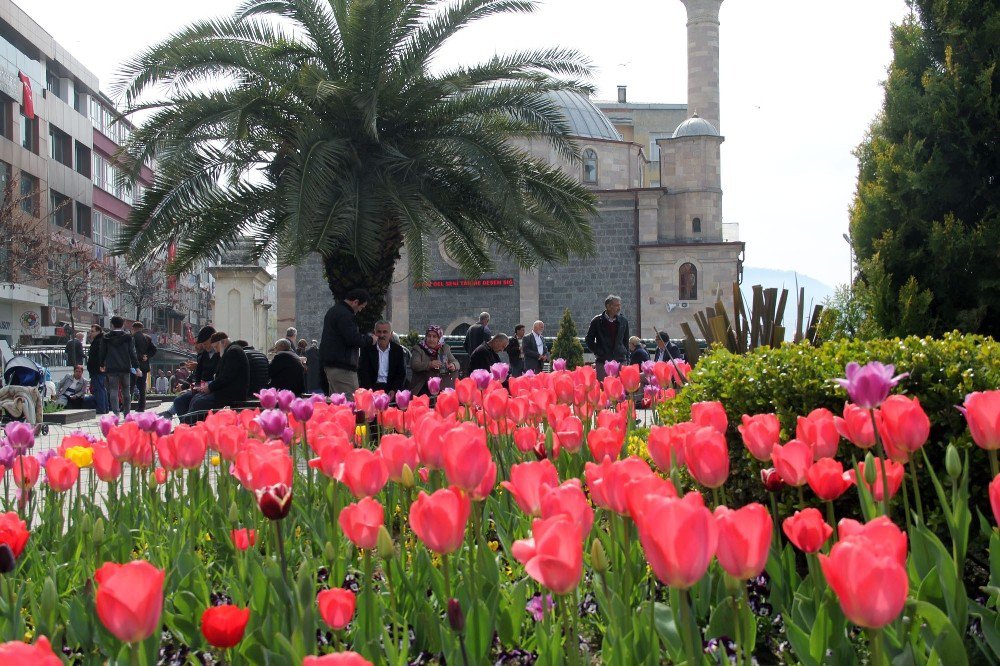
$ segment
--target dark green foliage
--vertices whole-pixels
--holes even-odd
[[[568,370],[584,365],[584,350],[577,333],[575,324],[568,307],[564,312],[557,335],[551,350],[551,359],[562,358],[566,360]]]
[[[173,242],[178,246],[173,269],[181,270],[248,236],[254,240],[255,257],[276,258],[279,265],[293,265],[313,251],[322,255],[331,290],[337,298],[353,287],[366,287],[374,297],[361,319],[377,318],[405,242],[413,280],[427,278],[429,239],[440,238],[466,274],[477,276],[492,269],[495,257],[508,257],[524,268],[591,254],[594,195],[568,173],[518,146],[525,137],[541,138],[566,160],[579,159],[564,116],[550,94],[555,91],[587,92],[590,67],[579,53],[557,47],[494,56],[485,62],[431,70],[431,62],[450,37],[468,24],[495,14],[531,12],[532,0],[336,0],[247,0],[233,16],[192,24],[160,44],[153,45],[123,65],[116,88],[132,112],[148,108],[152,115],[133,135],[122,158],[134,177],[144,159],[157,157],[155,185],[144,192],[116,247],[134,260],[150,256]]]
[[[858,149],[859,177],[851,215],[851,234],[861,269],[861,286],[871,291],[872,316],[890,335],[939,334],[952,329],[996,335],[1000,332],[1000,72],[997,46],[1000,42],[1000,3],[971,0],[913,0],[914,14],[892,30],[893,59],[885,86],[884,108]]]

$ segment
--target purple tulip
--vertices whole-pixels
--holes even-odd
[[[275,389],[262,389],[259,393],[255,394],[258,398],[263,410],[271,410],[278,406],[278,391]]]
[[[101,440],[92,434],[79,430],[75,430],[70,433],[70,436],[77,437],[81,437],[85,439],[92,444],[97,443]]]
[[[605,375],[614,377],[618,376],[621,367],[619,362],[612,360],[608,360],[604,364]]]
[[[346,396],[342,393],[336,393],[329,396],[329,403],[334,406],[339,406],[344,405],[348,402]]]
[[[647,377],[654,377],[654,370],[655,362],[651,360],[642,363],[640,367],[643,374]]]
[[[498,363],[491,365],[490,370],[492,377],[498,382],[502,383],[508,378],[510,367],[508,363]]]
[[[551,595],[545,595],[544,602],[542,595],[535,595],[527,603],[525,608],[532,616],[536,622],[543,620],[545,612],[552,610],[555,606],[553,599]]]
[[[888,397],[890,390],[898,384],[901,379],[907,377],[910,373],[904,373],[894,376],[895,368],[893,364],[885,365],[874,360],[863,366],[855,362],[848,363],[845,370],[846,378],[839,378],[835,380],[842,387],[846,390],[851,401],[858,406],[867,409],[872,409],[878,406]]]
[[[563,358],[557,358],[552,361],[552,371],[559,372],[567,370],[567,360]]]
[[[395,398],[396,404],[399,409],[405,411],[410,402],[412,398],[411,392],[407,390],[401,390],[396,393]]]
[[[321,393],[312,393],[307,399],[314,404],[326,404],[327,400],[326,396]]]
[[[265,435],[270,438],[277,438],[281,436],[288,424],[286,416],[281,410],[271,409],[262,412],[254,419],[260,426]]]
[[[44,467],[45,465],[50,459],[59,455],[57,449],[47,449],[42,451],[35,455],[35,457],[38,461],[41,467]]]
[[[291,428],[287,427],[282,431],[280,438],[286,445],[291,445],[294,437],[294,432]]]
[[[158,418],[156,414],[152,412],[133,412],[128,415],[126,422],[130,420],[135,422],[143,432],[154,432],[156,429],[156,422]]]
[[[487,388],[492,378],[490,371],[478,369],[471,372],[470,377],[481,391]]]
[[[380,391],[373,396],[372,402],[372,406],[375,412],[382,412],[386,410],[390,403],[390,398],[388,394]]]
[[[314,401],[307,399],[299,399],[297,398],[290,403],[290,410],[292,414],[298,422],[305,422],[309,420],[313,414],[314,410]]]
[[[99,418],[99,425],[103,436],[106,438],[111,429],[119,424],[119,420],[117,416],[113,414],[105,414]]]
[[[645,398],[651,401],[655,400],[660,390],[658,385],[652,384],[647,384],[643,390]]]
[[[12,465],[17,453],[10,445],[5,442],[0,446],[0,464],[9,469]]]
[[[523,373],[522,377],[532,377],[536,376],[536,373],[532,370],[528,370],[524,373]]]
[[[157,418],[155,427],[155,431],[158,436],[164,436],[169,435],[172,429],[172,420],[165,418]]]
[[[15,449],[21,451],[29,449],[33,447],[35,442],[33,428],[30,424],[22,422],[10,422],[5,427],[5,431],[7,443]]]
[[[295,394],[291,391],[287,390],[280,390],[277,394],[277,407],[286,413],[288,411],[291,404],[296,398]]]
[[[437,395],[440,390],[441,384],[441,378],[438,376],[432,376],[427,381],[427,387],[429,392],[433,395]]]

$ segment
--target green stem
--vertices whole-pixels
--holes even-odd
[[[998,456],[997,451],[992,449],[988,451],[991,468],[991,478],[995,479],[1000,472],[1000,464],[998,464]]]
[[[687,654],[687,664],[703,664],[703,652],[701,649],[700,641],[695,637],[695,627],[689,591],[682,588],[679,592],[680,601],[678,609],[682,626],[682,639],[685,644],[685,650]]]
[[[375,617],[374,598],[374,584],[372,572],[372,549],[366,548],[363,554],[363,562],[366,586],[365,589],[366,602],[365,625],[365,641],[369,648],[366,652],[374,658],[374,650],[372,644],[374,637],[374,629],[372,625]]]
[[[921,524],[925,524],[925,520],[917,475],[916,463],[912,460],[908,463],[914,494],[914,500],[916,504],[918,517]]]
[[[881,465],[883,494],[882,504],[883,508],[883,515],[890,517],[889,509],[890,493],[885,461],[887,456],[878,431],[874,410],[869,410],[869,414],[872,422],[874,438],[876,443],[876,449],[882,461]],[[880,464],[876,461],[876,469],[878,470]]]
[[[813,584],[813,598],[816,612],[818,612],[822,602],[822,597],[823,593],[821,576],[819,567],[817,566],[818,562],[815,554],[811,553],[806,554],[809,573]]]
[[[768,493],[770,502],[772,519],[774,524],[773,535],[774,536],[772,544],[775,549],[776,556],[780,555],[782,548],[783,548],[781,527],[776,496],[772,491]]]
[[[272,521],[275,527],[278,553],[281,566],[281,572],[286,591],[286,595],[288,595],[290,600],[291,589],[288,578],[286,557],[285,553],[284,540],[281,519]]]
[[[564,595],[560,595],[556,597],[556,602],[563,620],[564,648],[568,663],[574,666],[577,662],[577,658],[578,646],[575,650],[573,645],[574,639],[572,633],[568,596]]]
[[[837,539],[837,524],[833,505],[832,501],[826,501],[827,520],[829,524],[834,530],[834,537],[831,543],[830,547],[832,548],[832,542],[835,542]]]
[[[736,654],[736,665],[739,666],[743,663],[743,644],[741,610],[743,595],[743,591],[745,587],[744,581],[737,581],[738,586],[733,596],[734,607],[735,609],[734,634]]]
[[[884,647],[881,629],[869,629],[870,650],[872,657],[872,666],[882,666],[885,662]]]
[[[449,554],[442,554],[442,566],[446,598],[444,601],[444,606],[447,606],[448,601],[452,598],[452,586],[449,565]]]
[[[655,666],[659,663],[659,655],[660,647],[655,622],[655,614],[654,610],[655,604],[655,576],[651,573],[649,578],[650,588],[649,611],[648,616],[650,635],[650,661]]]
[[[129,661],[132,666],[139,666],[140,662],[139,655],[139,650],[137,645],[133,643],[134,644],[129,644]]]

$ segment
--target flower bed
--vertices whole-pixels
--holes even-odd
[[[669,363],[626,367],[599,383],[592,367],[513,379],[503,388],[504,367],[460,381],[433,401],[356,392],[353,403],[265,391],[260,410],[218,411],[196,426],[177,426],[143,413],[122,424],[102,421],[103,438],[69,435],[55,451],[31,455],[31,428],[11,423],[3,449],[5,508],[0,530],[0,663],[266,663],[635,664],[776,661],[804,663],[967,663],[970,650],[1000,660],[1000,626],[996,610],[1000,557],[981,593],[970,599],[963,582],[970,535],[980,530],[1000,554],[997,531],[969,511],[969,469],[989,464],[996,478],[1000,430],[1000,391],[972,393],[962,406],[977,448],[963,454],[949,446],[944,469],[922,468],[934,492],[921,494],[911,478],[932,426],[918,399],[888,393],[901,378],[876,364],[848,368],[843,384],[853,400],[841,418],[806,413],[795,440],[783,441],[777,415],[749,414],[736,425],[719,402],[691,403],[689,421],[637,430],[634,394],[656,403],[673,399],[680,375]],[[754,464],[745,467],[767,500],[739,505],[727,497],[734,467],[726,433],[737,429]],[[925,514],[932,506],[944,516],[944,539],[927,527]],[[652,463],[628,453],[644,441]],[[1000,479],[990,484],[990,497],[1000,510]]]

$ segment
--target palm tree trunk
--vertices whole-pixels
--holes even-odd
[[[336,252],[322,257],[329,286],[335,300],[340,300],[350,289],[363,288],[370,293],[371,299],[365,309],[357,315],[357,322],[361,331],[371,331],[378,320],[384,316],[389,288],[391,287],[395,264],[400,258],[400,252],[403,242],[401,233],[395,225],[387,224],[380,249],[378,264],[366,273],[359,264],[354,254],[343,252]]]

